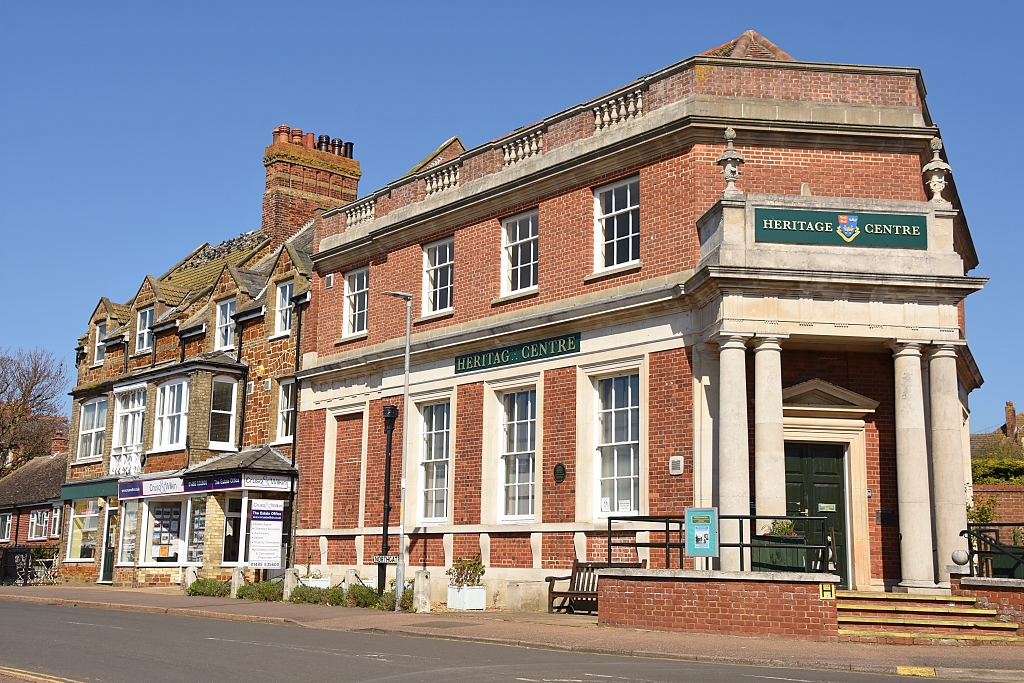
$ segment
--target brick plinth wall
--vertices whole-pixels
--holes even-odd
[[[702,578],[695,576],[671,576],[671,572],[648,571],[631,576],[601,576],[598,583],[599,606],[599,625],[652,630],[834,641],[838,640],[836,600],[821,600],[818,582],[784,580],[778,581]]]
[[[996,499],[997,503],[994,522],[999,523],[1014,523],[1019,522],[1024,524],[1024,484],[974,484],[973,489],[976,498],[983,499],[990,496]]]
[[[1019,624],[1017,631],[1004,634],[1024,636],[1024,581],[1000,581],[999,584],[1019,584],[1017,585],[997,585],[993,579],[974,579],[951,576],[951,590],[954,595],[973,597],[977,599],[976,607],[982,609],[998,609],[998,619]],[[991,581],[993,585],[983,585]],[[962,585],[965,580],[968,585]]]

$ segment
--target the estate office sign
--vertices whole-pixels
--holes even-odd
[[[757,208],[755,212],[755,242],[764,242],[914,249],[927,249],[927,220],[925,216],[894,214],[884,214]]]
[[[455,374],[549,358],[564,355],[578,353],[580,349],[580,333],[572,333],[557,337],[514,345],[492,350],[459,356],[455,358]]]

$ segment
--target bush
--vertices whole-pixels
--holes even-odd
[[[335,606],[342,606],[346,604],[346,594],[344,585],[339,585],[326,589],[325,593],[328,605]]]
[[[450,577],[450,584],[455,587],[474,586],[481,585],[480,580],[485,572],[485,568],[481,561],[480,555],[477,555],[471,559],[456,558],[451,568],[447,570],[446,574]]]
[[[1013,484],[1024,483],[1024,460],[1011,457],[1001,458],[978,458],[972,461],[972,468],[973,480],[975,484]]]
[[[283,583],[279,581],[264,581],[252,584],[247,584],[239,588],[237,592],[237,598],[255,601],[283,601]]]
[[[413,588],[408,588],[403,591],[401,599],[401,610],[407,612],[413,612]]]
[[[385,591],[380,597],[379,601],[376,607],[381,611],[392,612],[395,610],[395,593],[392,591]]]
[[[376,608],[379,601],[378,595],[374,589],[360,584],[357,584],[350,587],[345,595],[345,604],[350,607]]]
[[[223,581],[210,578],[204,578],[196,581],[191,584],[187,590],[187,595],[192,596],[221,597],[226,597],[230,595],[231,582],[228,580]]]
[[[328,600],[327,589],[302,585],[298,585],[293,590],[290,597],[290,601],[294,603],[313,604],[328,604]]]

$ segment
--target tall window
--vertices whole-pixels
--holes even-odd
[[[504,415],[503,444],[504,474],[504,515],[512,517],[526,517],[534,515],[535,453],[536,431],[536,390],[529,390],[505,394],[503,398]]]
[[[157,405],[154,436],[154,448],[166,448],[184,445],[187,428],[188,396],[189,382],[185,379],[169,382],[159,387],[157,397]]]
[[[424,260],[425,264],[424,281],[424,298],[425,308],[424,313],[431,313],[450,309],[453,305],[453,282],[454,240],[450,238],[424,247]]]
[[[88,402],[82,405],[79,429],[79,441],[77,455],[77,460],[83,460],[102,457],[105,444],[105,431],[107,408],[108,403],[107,398],[103,397]]]
[[[597,269],[609,268],[638,261],[640,257],[639,179],[635,177],[595,190],[596,207]]]
[[[149,307],[139,311],[137,319],[136,352],[152,349],[153,335],[151,329],[154,318],[154,307]]]
[[[84,500],[74,501],[72,505],[72,518],[69,533],[68,559],[94,559],[97,545],[99,510],[97,499]]]
[[[358,334],[367,331],[367,322],[369,275],[368,268],[362,268],[346,275],[345,282],[345,322],[344,335]]]
[[[292,325],[292,315],[293,309],[291,300],[293,293],[293,281],[288,281],[277,286],[276,309],[276,334],[284,334],[290,332]]]
[[[639,510],[639,427],[640,423],[639,392],[639,374],[598,380],[598,452],[600,460],[600,511],[604,513],[631,512]]]
[[[227,563],[234,563],[239,561],[240,541],[243,532],[242,519],[242,507],[243,500],[239,498],[227,498],[224,513],[224,529],[222,562]]]
[[[504,251],[504,277],[503,292],[510,293],[531,289],[538,285],[538,213],[534,212],[505,220],[503,233]]]
[[[280,389],[278,405],[278,416],[277,439],[280,440],[290,439],[294,436],[295,426],[296,392],[296,382],[289,380],[280,383]]]
[[[43,540],[47,539],[49,532],[49,510],[34,510],[30,512],[28,540]]]
[[[202,563],[205,544],[205,531],[207,496],[191,498],[190,503],[189,525],[186,546],[186,561],[190,563]]]
[[[135,563],[138,545],[138,534],[140,503],[138,499],[127,500],[123,505],[124,509],[122,520],[120,563]]]
[[[237,383],[234,379],[226,377],[218,377],[213,379],[212,390],[209,438],[211,448],[234,449],[235,400]]]
[[[56,505],[52,508],[51,519],[51,525],[50,536],[59,537],[61,533],[62,506]]]
[[[447,517],[448,470],[450,439],[450,404],[446,402],[424,406],[422,410],[423,422],[422,466],[423,470],[423,498],[424,504],[423,515],[424,519],[442,519]]]
[[[11,537],[11,521],[12,517],[11,513],[2,513],[0,516],[0,542],[9,542]]]
[[[94,364],[102,363],[105,357],[105,346],[103,342],[106,335],[107,322],[100,322],[95,325]]]
[[[120,476],[131,476],[140,472],[142,465],[141,458],[145,413],[146,389],[144,387],[115,394],[115,431],[112,452],[111,473]]]
[[[232,348],[235,343],[235,324],[232,318],[235,312],[236,303],[235,298],[220,302],[217,306],[216,325],[216,349]]]

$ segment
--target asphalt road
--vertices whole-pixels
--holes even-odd
[[[11,602],[0,603],[0,677],[5,667],[78,681],[125,683],[199,682],[238,683],[339,681],[345,683],[443,681],[578,683],[852,683],[895,682],[890,676],[798,669],[766,668],[580,654],[421,638],[377,635],[168,615]]]

